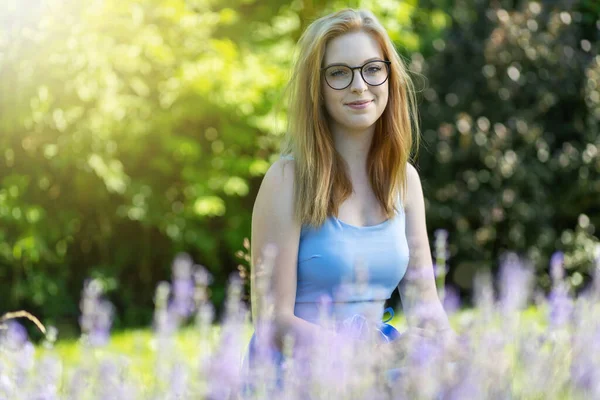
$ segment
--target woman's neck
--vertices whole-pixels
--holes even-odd
[[[374,132],[374,128],[365,131],[357,132],[351,132],[336,130],[332,131],[336,150],[346,162],[349,168],[349,172],[351,176],[361,176],[366,174],[367,170],[367,159],[372,139]]]

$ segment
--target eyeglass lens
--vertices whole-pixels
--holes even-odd
[[[350,85],[353,78],[353,72],[348,66],[341,66],[332,66],[326,69],[325,76],[328,84],[335,89],[343,89]],[[380,85],[387,79],[388,73],[388,69],[386,63],[379,61],[374,61],[366,64],[362,67],[362,76],[366,83],[372,86]]]

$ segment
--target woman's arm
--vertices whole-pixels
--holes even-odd
[[[405,316],[410,327],[422,328],[437,331],[450,331],[449,321],[438,296],[436,288],[430,247],[427,234],[424,199],[419,175],[414,167],[408,163],[407,170],[407,185],[405,205],[406,225],[406,233],[410,255],[408,269],[399,286],[399,291]]]
[[[301,225],[296,219],[294,212],[294,160],[278,160],[268,170],[263,180],[254,205],[252,217],[251,250],[252,267],[251,272],[251,296],[253,320],[255,324],[259,319],[274,319],[276,344],[281,350],[283,338],[288,334],[293,336],[296,344],[301,345],[311,343],[329,332],[318,326],[295,316],[294,311],[297,283],[297,260]],[[263,260],[260,259],[264,250],[267,245],[274,245],[276,250],[270,273],[270,300],[273,306],[268,315],[259,315],[260,310],[255,306],[266,300],[256,287],[256,270]]]

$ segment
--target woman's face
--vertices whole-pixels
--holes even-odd
[[[353,72],[352,83],[347,88],[340,90],[335,90],[328,85],[323,74],[322,81],[322,88],[325,107],[330,118],[330,130],[335,131],[363,131],[373,126],[377,120],[382,114],[387,104],[388,98],[388,86],[389,78],[382,84],[378,86],[370,86],[361,77],[360,70],[356,68]],[[383,53],[377,41],[366,32],[359,31],[341,35],[333,39],[327,44],[324,59],[323,68],[335,64],[344,64],[351,67],[361,66],[371,60],[385,60]],[[368,101],[368,104],[359,107],[353,106],[349,103]]]

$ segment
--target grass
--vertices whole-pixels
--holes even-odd
[[[113,333],[108,344],[98,348],[88,348],[78,339],[58,340],[53,349],[47,349],[42,346],[38,346],[37,358],[52,354],[56,356],[62,361],[63,373],[61,381],[63,388],[71,382],[77,367],[85,370],[87,365],[101,364],[103,359],[119,360],[120,375],[140,388],[150,388],[156,384],[157,370],[160,366],[161,358],[157,351],[158,345],[154,332],[150,329],[136,329]],[[170,357],[174,354],[180,355],[179,359],[184,360],[189,368],[193,368],[200,360],[202,344],[196,329],[191,327],[181,329],[174,337],[173,346],[169,349]],[[220,326],[213,326],[211,334],[211,339],[213,346],[219,338]],[[246,334],[249,340],[251,333],[251,327],[248,327]]]
[[[156,376],[155,368],[158,360],[156,339],[151,329],[136,329],[113,333],[108,344],[100,349],[86,349],[79,340],[58,340],[52,351],[62,360],[66,375],[75,367],[89,361],[89,357],[101,358],[107,355],[122,357],[127,366],[127,374],[132,378],[143,383],[150,383]],[[201,345],[198,331],[193,327],[187,327],[180,330],[175,336],[173,351],[180,355],[193,367],[193,364],[198,362],[201,356]],[[521,322],[538,330],[545,328],[545,310],[531,307],[521,312]],[[474,309],[465,309],[452,315],[450,319],[452,326],[458,331],[469,324],[476,317]],[[400,331],[406,329],[406,323],[404,317],[398,313],[390,323]],[[211,334],[211,342],[214,347],[220,336],[220,329],[219,325],[214,325]],[[252,334],[252,326],[248,325],[244,333],[247,344]],[[38,357],[50,351],[38,346]]]
[[[221,326],[213,325],[203,341],[202,336],[196,326],[189,326],[181,329],[173,336],[169,346],[159,345],[158,339],[152,329],[134,329],[114,332],[105,346],[97,347],[88,347],[79,339],[59,339],[50,350],[39,344],[36,353],[36,365],[45,356],[52,356],[61,362],[61,372],[55,381],[59,394],[77,397],[77,392],[72,392],[72,385],[87,387],[93,393],[97,393],[97,384],[107,389],[118,382],[125,382],[136,390],[133,398],[153,398],[159,393],[171,393],[171,384],[177,385],[175,375],[184,374],[189,385],[204,385],[202,377],[209,379],[208,371],[200,369],[206,355],[223,347],[217,345],[221,337]],[[464,309],[450,315],[450,322],[457,332],[467,332],[472,336],[482,329],[496,334],[502,332],[506,321],[502,315],[495,313],[492,318],[482,318],[481,311],[476,309]],[[518,330],[536,335],[547,330],[547,305],[531,307],[519,313],[517,317],[512,316],[511,321],[518,323]],[[510,361],[512,371],[518,378],[513,377],[512,384],[515,388],[515,393],[520,393],[519,387],[526,384],[528,373],[520,369],[518,358],[519,348],[516,343],[509,343],[503,351]],[[239,348],[241,357],[251,337],[254,328],[248,323],[241,333],[242,339],[237,342],[245,348]],[[390,323],[401,332],[406,329],[406,322],[403,316],[398,313]],[[108,379],[102,375],[106,367],[113,371]],[[486,321],[486,328],[480,325],[482,320]],[[569,393],[564,398],[573,398]],[[236,367],[233,361],[231,368]],[[553,351],[547,349],[544,353]]]

